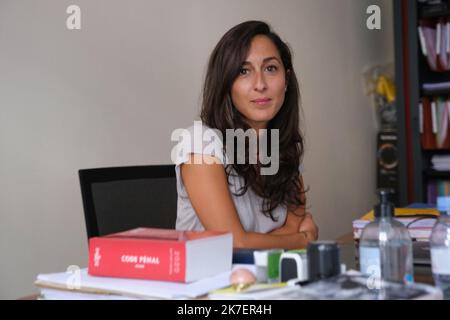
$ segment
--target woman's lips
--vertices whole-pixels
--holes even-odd
[[[258,105],[265,105],[267,104],[272,100],[268,98],[264,98],[262,99],[258,99],[252,100],[252,102]]]

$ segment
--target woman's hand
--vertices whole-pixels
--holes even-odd
[[[306,235],[305,236],[308,241],[313,241],[318,239],[318,228],[313,219],[311,213],[307,212],[305,212],[305,214],[301,222],[299,227],[298,232],[302,232]]]
[[[297,215],[292,212],[288,212],[287,218],[285,224],[281,227],[270,232],[270,234],[277,235],[284,235],[298,233],[303,233],[307,241],[312,241],[317,240],[318,236],[318,228],[313,219],[311,213],[307,212],[303,212],[301,217]]]

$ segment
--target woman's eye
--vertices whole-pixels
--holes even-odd
[[[240,74],[242,75],[246,75],[248,73],[249,69],[245,68],[241,68],[240,70]]]
[[[276,66],[272,65],[270,66],[268,66],[267,69],[269,72],[275,72],[278,68]]]

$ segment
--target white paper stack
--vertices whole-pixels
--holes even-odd
[[[419,239],[424,239],[428,240],[431,234],[432,229],[436,222],[436,219],[431,218],[421,219],[414,218],[396,217],[395,219],[403,224],[407,227],[410,234],[411,238],[421,240]],[[365,226],[372,221],[359,219],[352,222],[353,228],[353,233],[354,239],[359,239]]]
[[[431,160],[433,169],[439,171],[450,171],[450,155],[434,155]]]
[[[80,269],[78,273],[66,272],[38,275],[35,285],[40,288],[41,298],[46,299],[191,299],[205,296],[208,292],[229,286],[230,284],[230,271],[212,277],[189,283],[182,283],[144,280],[90,276],[87,272],[87,269]]]

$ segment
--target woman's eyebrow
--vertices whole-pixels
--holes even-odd
[[[268,57],[263,60],[263,63],[267,63],[265,62],[272,60],[276,60],[280,63],[279,59],[277,57],[273,56],[272,57]],[[251,62],[247,61],[246,61],[241,65],[245,66],[243,65],[251,65]]]

